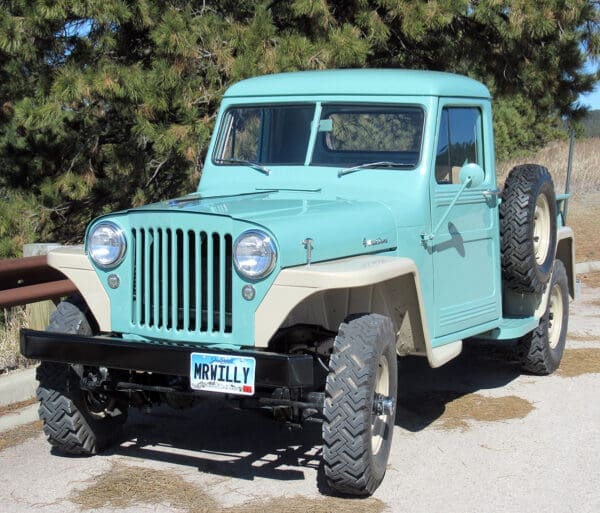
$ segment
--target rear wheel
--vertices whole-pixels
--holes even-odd
[[[564,265],[559,259],[554,262],[554,269],[550,286],[550,295],[547,308],[536,329],[519,339],[518,346],[523,369],[533,374],[542,375],[550,374],[558,368],[564,351],[568,322],[568,281]]]
[[[341,325],[335,341],[330,361],[330,371],[327,378],[324,411],[323,437],[324,441],[323,455],[325,472],[329,485],[338,492],[353,495],[371,495],[384,478],[392,440],[397,392],[397,363],[393,323],[386,317],[373,314],[359,317]]]
[[[114,399],[103,394],[82,390],[80,386],[80,377],[71,365],[51,362],[40,362],[36,375],[39,384],[36,395],[40,403],[39,415],[43,423],[44,432],[50,444],[62,452],[72,454],[95,454],[120,439],[123,425],[127,417],[126,405],[117,403]],[[61,303],[51,317],[48,331],[73,334],[92,335],[93,321],[86,316],[87,306],[79,297],[73,297]]]

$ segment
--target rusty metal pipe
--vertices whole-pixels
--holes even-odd
[[[42,255],[40,256],[36,256],[12,259],[0,260],[0,275],[7,273],[15,273],[24,272],[41,267],[47,267],[47,255]]]
[[[24,305],[50,299],[57,299],[61,297],[70,295],[77,292],[77,288],[71,280],[67,279],[56,281],[26,286],[0,291],[0,308],[6,308],[14,306]]]
[[[48,266],[47,261],[47,257],[44,255],[16,259],[0,260],[0,291],[2,291],[24,286],[63,280],[65,277],[62,273]]]

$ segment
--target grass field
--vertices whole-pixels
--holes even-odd
[[[575,196],[585,195],[591,192],[600,192],[600,137],[595,137],[576,140],[574,149],[573,166],[571,181],[571,193]],[[501,186],[509,172],[516,164],[533,163],[540,164],[548,168],[553,177],[556,193],[564,192],[566,177],[568,157],[569,140],[552,142],[531,156],[511,160],[499,163],[497,167],[498,182]]]

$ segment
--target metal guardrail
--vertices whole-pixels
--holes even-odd
[[[0,308],[5,308],[33,303],[50,299],[55,299],[75,293],[77,289],[73,283],[58,271],[48,266],[47,257],[44,255],[5,260],[0,260]]]

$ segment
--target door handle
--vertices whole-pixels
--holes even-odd
[[[486,201],[491,202],[497,202],[499,194],[499,190],[497,189],[487,189],[489,190],[484,190],[483,193],[482,193]]]

